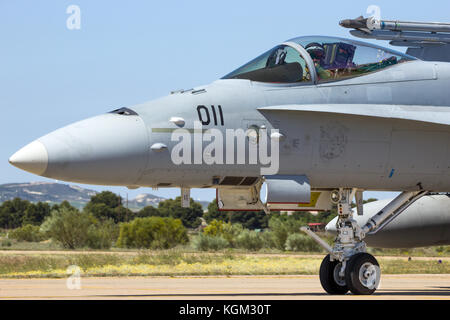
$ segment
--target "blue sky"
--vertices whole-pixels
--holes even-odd
[[[24,172],[8,164],[8,158],[22,146],[51,131],[76,121],[121,107],[134,105],[165,95],[174,90],[210,83],[284,40],[302,35],[331,35],[351,38],[347,30],[338,26],[338,20],[365,15],[367,6],[374,4],[380,6],[382,18],[389,19],[450,22],[450,1],[444,1],[281,1],[143,1],[61,1],[38,1],[0,0],[0,106],[2,113],[0,120],[1,145],[0,152],[0,183],[35,181],[52,181]],[[167,197],[179,196],[178,189],[160,189],[156,191],[142,188],[132,191],[125,188],[85,186],[97,190],[109,190],[132,197],[139,193],[149,192]],[[67,7],[72,4],[81,7],[81,30],[70,30],[66,27]],[[195,199],[210,200],[215,196],[215,190],[193,190],[192,195]],[[371,193],[365,196],[391,197],[392,193]]]

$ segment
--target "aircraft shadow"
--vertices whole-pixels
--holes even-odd
[[[272,293],[217,293],[211,294],[205,293],[185,294],[141,294],[133,295],[135,294],[111,295],[94,295],[98,297],[188,297],[234,297],[257,296],[265,297],[266,296],[329,296],[325,292],[321,293]],[[375,292],[373,296],[450,296],[450,287],[432,287],[436,289],[424,290],[413,290],[415,289],[408,290],[380,289],[380,292]]]
[[[226,296],[224,297],[231,296],[235,297],[244,296],[312,296],[324,296],[328,294],[324,293],[224,293],[214,294],[204,293],[204,294],[201,293],[197,294],[140,294],[136,295],[130,294],[131,295],[126,294],[122,295],[96,295],[99,297],[217,297]]]
[[[426,289],[420,290],[416,290],[412,289],[410,290],[406,290],[384,289],[380,289],[380,292],[375,292],[374,295],[398,296],[450,296],[450,288],[442,288],[442,290],[436,290],[441,288],[439,288],[439,287],[435,289],[426,290]]]

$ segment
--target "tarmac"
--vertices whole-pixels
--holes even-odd
[[[66,299],[99,300],[112,299],[195,300],[279,300],[358,300],[362,299],[373,300],[450,300],[450,274],[424,274],[416,275],[383,275],[378,289],[372,296],[357,296],[350,294],[339,296],[330,296],[323,291],[318,276],[225,276],[177,277],[112,277],[68,279],[0,279],[0,300],[11,299]]]

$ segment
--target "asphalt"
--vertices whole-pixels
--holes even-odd
[[[79,282],[75,279],[0,279],[0,299],[81,299],[85,300],[94,299],[128,299],[205,300],[216,299],[225,300],[229,299],[236,300],[244,299],[259,300],[323,300],[332,299],[355,300],[363,299],[374,300],[380,299],[387,300],[450,300],[450,274],[438,275],[383,275],[379,288],[372,296],[356,296],[349,294],[342,296],[331,296],[324,293],[317,276],[278,276],[182,277],[126,277],[80,278]],[[78,283],[81,288],[76,289]]]

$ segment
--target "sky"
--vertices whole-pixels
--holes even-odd
[[[19,170],[8,163],[8,158],[21,147],[49,132],[74,122],[122,107],[130,106],[164,96],[177,89],[186,89],[212,82],[285,40],[302,35],[325,35],[352,38],[347,29],[338,26],[339,20],[365,15],[369,5],[378,5],[382,19],[449,22],[450,1],[293,1],[195,1],[99,1],[64,0],[45,1],[0,0],[0,109],[2,113],[0,120],[1,145],[0,152],[0,183],[39,181],[54,181]],[[176,197],[181,192],[177,189],[165,189],[153,190],[145,188],[130,191],[124,187],[81,186],[99,191],[111,190],[130,199],[140,193],[150,193],[165,197]],[[71,15],[65,12],[70,5],[76,5],[80,10],[80,29],[69,29],[66,24]],[[194,199],[211,200],[215,197],[215,189],[193,189],[191,195]],[[365,197],[388,198],[395,193],[366,192]],[[387,46],[386,42],[375,42]]]

